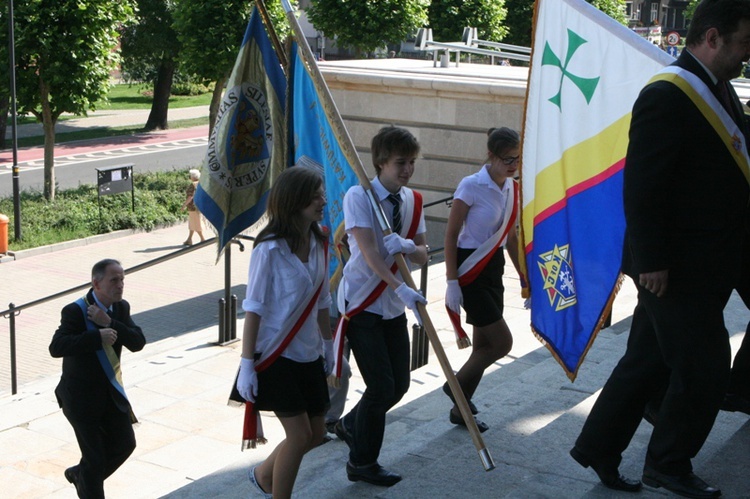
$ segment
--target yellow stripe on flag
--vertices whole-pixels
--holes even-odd
[[[624,159],[627,149],[631,115],[629,112],[599,133],[565,150],[560,159],[538,173],[535,180],[537,189],[535,198],[524,208],[524,212],[533,214],[523,218],[523,226],[527,245],[533,244],[534,225],[540,215],[544,216],[547,210],[553,209],[567,198],[569,192],[579,185],[590,181]]]

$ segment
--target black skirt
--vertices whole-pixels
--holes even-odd
[[[503,299],[504,289],[502,278],[504,272],[505,260],[503,248],[498,248],[483,270],[471,284],[461,287],[463,298],[463,307],[466,312],[466,322],[477,327],[489,325],[503,318],[504,303]],[[457,266],[459,267],[476,249],[457,248]]]

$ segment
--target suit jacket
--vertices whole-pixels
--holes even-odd
[[[130,403],[112,385],[106,375],[96,353],[102,346],[99,328],[87,329],[85,318],[78,304],[72,303],[65,306],[61,313],[61,322],[53,337],[49,347],[50,354],[56,358],[63,357],[62,377],[55,391],[58,402],[68,417],[79,420],[96,420],[110,399],[121,412],[130,412]],[[112,328],[117,331],[117,340],[112,346],[118,358],[120,359],[123,346],[134,352],[142,350],[146,341],[141,329],[131,320],[129,303],[123,300],[112,305]],[[89,303],[94,303],[93,290],[89,290],[87,297]]]
[[[747,219],[750,190],[747,181],[724,144],[708,122],[686,95],[672,83],[658,81],[646,86],[634,104],[624,174],[624,203],[626,222],[625,245],[623,255],[623,271],[635,279],[641,273],[669,269],[669,286],[684,286],[706,291],[725,291],[734,287],[741,263],[742,234]],[[692,55],[685,51],[674,64],[693,73],[717,92],[709,76]],[[734,104],[739,107],[739,101],[733,92]],[[739,126],[744,130],[744,122]]]

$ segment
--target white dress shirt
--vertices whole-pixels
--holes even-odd
[[[493,180],[488,173],[488,165],[484,165],[480,171],[462,179],[454,194],[454,199],[461,199],[469,208],[464,224],[458,238],[458,247],[466,249],[476,249],[498,231],[504,218],[507,199],[513,186],[511,178],[507,178],[501,189]]]
[[[383,241],[383,234],[366,193],[362,186],[357,185],[350,188],[344,198],[344,208],[345,228],[348,234],[354,228],[368,228],[373,230],[380,255],[386,258],[388,254]],[[346,265],[343,272],[343,283],[344,295],[349,300],[350,290],[358,290],[374,273],[367,264],[357,243],[355,237],[350,235],[348,239],[351,256]],[[380,315],[385,319],[392,319],[404,313],[404,305],[396,295],[394,290],[388,286],[374,303],[365,310]],[[389,193],[378,178],[374,178],[371,182],[373,192],[383,208],[386,217],[391,219],[394,205],[386,199]],[[423,213],[421,214],[416,234],[422,234],[427,231]],[[402,191],[409,188],[403,187],[399,193],[402,200],[401,216],[406,212],[403,208],[404,195]],[[405,226],[411,224],[411,220],[402,220]]]
[[[292,252],[284,239],[267,240],[256,245],[252,252],[249,268],[246,296],[242,303],[243,311],[257,313],[261,318],[255,349],[256,353],[262,353],[276,335],[289,333],[280,330],[285,320],[296,310],[307,305],[301,301],[313,292],[314,278],[318,274],[316,252],[323,247],[312,233],[308,262],[304,263]],[[312,362],[323,353],[323,345],[317,322],[317,309],[328,308],[331,304],[331,298],[328,282],[328,276],[325,276],[317,307],[312,310],[294,338],[281,355],[296,362]]]

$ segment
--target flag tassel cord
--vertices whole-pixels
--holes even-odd
[[[311,77],[325,104],[326,112],[331,120],[333,129],[337,132],[342,139],[342,147],[360,183],[366,191],[384,233],[390,234],[391,230],[379,202],[374,197],[369,179],[364,172],[364,168],[354,149],[352,140],[345,127],[328,88],[323,79],[314,61],[311,50],[303,34],[288,0],[281,0],[291,27],[298,42],[304,61],[310,70]],[[460,412],[486,471],[494,469],[495,465],[485,445],[461,388],[457,380],[435,330],[425,306],[421,303],[417,305],[425,330],[440,364]],[[399,270],[406,284],[413,289],[417,289],[404,258],[401,254],[396,254],[395,259]]]

